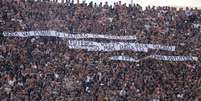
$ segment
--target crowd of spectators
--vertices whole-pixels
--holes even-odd
[[[29,0],[0,0],[0,32],[9,31],[9,32],[22,31],[47,30],[53,30],[77,34],[78,33],[89,33],[115,35],[136,35],[138,39],[137,42],[170,45],[176,45],[176,52],[158,51],[151,50],[147,53],[128,51],[118,51],[106,53],[100,52],[87,52],[86,50],[72,49],[68,48],[67,40],[53,37],[29,37],[25,38],[17,37],[8,37],[0,36],[0,101],[89,101],[201,101],[201,65],[200,61],[192,62],[176,62],[160,61],[152,59],[146,59],[138,62],[113,61],[108,59],[109,56],[118,55],[127,55],[140,58],[154,53],[168,55],[189,55],[196,56],[201,59],[201,10],[193,8],[178,9],[174,7],[153,7],[147,6],[144,10],[140,5],[136,4],[127,6],[118,2],[112,6],[107,4],[97,4],[92,2],[88,4],[84,2],[75,4],[74,1],[68,0],[64,3],[51,2],[48,0],[41,0],[37,1]],[[97,39],[93,41],[101,41],[104,39]]]

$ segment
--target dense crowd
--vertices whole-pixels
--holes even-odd
[[[156,50],[151,50],[147,53],[128,51],[100,52],[87,52],[86,50],[78,49],[68,49],[67,39],[51,37],[29,37],[25,38],[19,37],[10,37],[0,36],[0,100],[3,101],[88,101],[175,101],[201,101],[201,65],[200,61],[201,55],[201,10],[194,8],[179,9],[172,7],[147,7],[143,10],[141,6],[137,4],[127,6],[118,2],[111,6],[106,3],[97,4],[92,2],[88,4],[84,2],[75,4],[74,1],[68,0],[64,3],[49,2],[49,0],[40,0],[36,1],[30,0],[0,0],[0,34],[5,31],[13,32],[18,31],[53,30],[77,34],[78,33],[89,33],[115,35],[136,35],[138,39],[137,42],[170,45],[176,45],[176,51],[172,52]],[[108,59],[109,56],[118,55],[127,55],[140,58],[156,53],[166,55],[190,55],[199,57],[199,61],[179,62],[160,61],[152,59],[143,59],[139,62],[112,61]],[[91,39],[94,41],[106,41],[102,39]]]

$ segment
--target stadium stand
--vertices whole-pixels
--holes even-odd
[[[70,0],[64,3],[48,2],[26,0],[1,0],[0,5],[0,30],[1,34],[0,39],[0,101],[201,101],[201,64],[200,60],[201,56],[201,10],[195,8],[191,9],[187,8],[178,10],[173,7],[147,7],[143,11],[141,6],[137,4],[127,6],[124,4],[116,3],[112,6],[107,4],[85,3],[75,4]],[[40,30],[51,30],[73,34],[86,33],[91,33],[103,35],[124,36],[136,36],[138,40],[130,40],[127,42],[135,42],[149,44],[154,44],[171,45],[176,46],[176,51],[156,50],[151,49],[147,52],[135,52],[127,50],[107,52],[95,51],[88,51],[84,49],[69,49],[68,39],[56,37],[35,36],[25,37],[4,36],[3,33],[4,32],[42,31]],[[198,57],[198,61],[165,61],[146,58],[136,62],[122,61],[114,61],[109,59],[111,56],[126,55],[133,57],[142,58],[153,54],[168,55],[194,56]],[[105,39],[86,39],[97,42],[111,42],[111,40]],[[117,42],[117,40],[112,40],[112,42]]]

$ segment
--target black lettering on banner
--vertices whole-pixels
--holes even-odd
[[[145,47],[151,49],[155,48],[154,47],[154,45],[152,44],[145,44]]]
[[[120,59],[118,60],[124,60],[125,61],[126,60],[125,56],[119,56]]]
[[[177,57],[168,56],[164,56],[168,59],[165,59],[169,61],[174,61],[175,57],[176,59]]]
[[[13,32],[9,34],[11,35],[9,36],[15,36],[16,34],[15,33],[17,32]]]
[[[78,41],[70,40],[68,41],[71,46],[78,46],[79,42]]]
[[[48,36],[51,36],[51,31],[45,30],[46,34],[44,35]]]
[[[156,57],[160,60],[166,60],[167,58],[163,56],[158,56]]]
[[[135,48],[137,48],[141,49],[141,44],[137,43],[135,43],[133,44]]]
[[[171,57],[169,56],[162,56],[165,58],[166,62],[167,60],[172,61]]]
[[[93,46],[89,46],[90,50],[93,51],[100,51],[98,46],[94,45]]]
[[[103,50],[101,47],[101,50],[106,51],[104,47],[105,45],[105,43],[100,42],[100,46],[102,47],[103,45]]]
[[[72,37],[76,39],[80,39],[80,34],[72,34]]]
[[[192,60],[192,57],[186,56],[188,57],[181,57],[181,60],[184,61],[188,60]]]
[[[140,45],[144,48],[149,48],[150,47],[149,44],[142,44]]]
[[[68,33],[62,33],[64,34],[64,38],[68,37]]]
[[[43,30],[45,31],[42,31],[43,36],[49,36],[49,31],[47,30]]]
[[[93,42],[89,41],[85,41],[84,45],[87,46],[92,46],[93,44]]]
[[[11,32],[13,33],[9,32],[9,36],[16,36],[16,32]]]
[[[99,38],[98,35],[94,34],[89,34],[92,35],[92,38]]]
[[[83,46],[84,42],[82,41],[75,41],[76,45],[81,46]]]
[[[118,56],[117,55],[116,60],[119,60],[123,57],[119,56]]]
[[[3,32],[3,35],[6,36],[10,36],[10,33],[8,32]]]
[[[42,36],[46,36],[45,35],[44,31],[40,31],[40,35]]]
[[[67,38],[75,38],[75,35],[71,34],[67,34]]]
[[[94,47],[88,47],[86,46],[83,48],[88,50],[86,51],[96,51],[92,48]]]
[[[109,34],[108,36],[104,34],[103,37],[104,38],[108,39],[109,38]]]
[[[194,60],[193,57],[189,56],[164,56],[156,55],[152,55],[151,57],[159,60],[172,61],[189,61],[187,60],[191,61]]]
[[[160,46],[158,45],[153,45],[153,48],[156,49],[160,49]]]
[[[184,61],[182,57],[176,56],[174,60],[175,61]]]
[[[72,45],[72,41],[70,40],[68,40],[68,44],[71,45]]]
[[[41,31],[34,31],[34,36],[41,36]]]
[[[176,46],[175,48],[175,46],[168,46],[170,49],[170,51],[175,51]]]
[[[79,41],[79,45],[81,46],[85,46],[89,44],[89,42],[85,41]]]
[[[143,44],[135,43],[133,44],[131,45],[133,45],[133,49],[136,49],[138,51],[142,51],[143,49],[143,52],[145,47],[143,47]]]
[[[95,46],[97,45],[94,46],[96,51],[99,51],[99,46]]]
[[[91,45],[89,46],[94,45],[98,44],[99,43],[89,42],[88,45]]]
[[[25,37],[26,36],[26,32],[19,32],[18,36]]]
[[[165,46],[157,45],[156,49],[167,50],[167,48]]]
[[[114,45],[114,43],[111,43],[107,44],[103,44],[104,50],[108,50],[111,51],[115,50]]]
[[[132,45],[135,47],[132,47],[138,51],[144,50],[144,46],[143,48],[142,45],[137,43]]]
[[[79,45],[81,46],[85,46],[86,42],[84,41],[78,41],[80,42]]]
[[[118,40],[124,39],[120,36],[110,36],[114,38],[112,39],[120,39]]]
[[[129,50],[132,49],[130,44],[127,42],[125,42],[124,48],[125,50]]]
[[[81,34],[77,34],[80,36],[78,37],[82,39],[83,38],[88,38],[88,35],[83,33]]]
[[[126,56],[122,57],[125,58],[123,59],[127,61],[128,59],[130,62],[130,58]]]
[[[174,46],[165,46],[167,47],[169,51],[174,51]]]
[[[76,34],[80,40],[81,38],[82,40],[83,36],[82,34],[83,34],[83,33],[80,34]]]
[[[103,35],[104,38],[109,39],[110,37],[110,35]]]
[[[88,34],[84,34],[84,38],[89,38],[89,35]]]
[[[156,49],[160,49],[164,50],[162,46],[160,45],[156,45]]]
[[[171,62],[171,57],[169,56],[162,56],[166,59],[163,60],[170,60]]]
[[[65,36],[63,37],[70,38],[71,33],[70,35],[70,33],[65,33]]]
[[[33,31],[33,36],[37,36],[36,31]]]
[[[187,57],[181,56],[177,58],[179,59],[177,60],[184,61],[189,60],[189,58]]]
[[[163,50],[166,50],[171,51],[171,47],[167,46],[161,46]]]
[[[182,56],[178,59],[182,61],[191,60],[189,59],[191,58]]]
[[[73,45],[76,46],[80,46],[81,45],[81,41],[73,41]]]
[[[183,61],[192,60],[193,60],[192,57],[188,56],[184,57],[183,55],[181,58]]]
[[[169,56],[171,57],[170,61],[178,61],[179,59],[179,57],[178,56],[174,57],[175,56]]]
[[[121,43],[120,46],[120,50],[127,50],[128,48],[129,43],[127,42],[125,43]]]
[[[168,50],[168,48],[164,46],[160,45],[159,44],[157,49],[166,50]]]
[[[14,31],[13,36],[18,36],[18,34],[19,33],[15,32]]]
[[[13,36],[14,33],[12,33],[8,32],[8,36]]]
[[[44,35],[48,36],[51,36],[51,31],[46,30],[45,32],[47,33]]]
[[[112,59],[114,60],[118,60],[118,57],[117,56],[113,56]]]
[[[193,57],[189,57],[189,60],[194,60],[194,58]]]
[[[125,49],[124,48],[124,45],[120,44],[119,43],[120,49],[121,50]]]
[[[170,46],[162,46],[163,50],[165,50],[172,51],[172,47]]]
[[[59,32],[55,31],[55,33],[56,37],[60,37],[61,32]],[[54,35],[54,34],[53,33],[53,35]]]
[[[24,36],[22,37],[28,37],[30,34],[30,32],[22,32],[20,33]]]
[[[193,61],[194,59],[194,58],[189,56],[188,59]]]
[[[23,37],[27,36],[26,32],[21,32],[21,33]]]
[[[178,59],[174,61],[186,61],[187,58],[186,58],[182,56],[178,56],[177,58]]]
[[[11,33],[9,33],[9,36],[15,36],[15,32]]]
[[[181,56],[179,57],[178,55],[175,60],[176,61],[185,61],[186,60],[185,57]]]
[[[76,46],[81,46],[82,45],[82,41],[74,41],[74,44],[78,45]]]
[[[174,46],[170,46],[172,51],[176,51],[175,50],[176,47]]]

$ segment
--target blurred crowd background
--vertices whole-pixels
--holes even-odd
[[[1,0],[0,5],[0,94],[0,100],[3,101],[88,101],[201,101],[201,64],[199,59],[197,62],[175,62],[159,61],[152,59],[147,59],[137,62],[112,61],[107,57],[115,55],[126,55],[139,57],[143,57],[155,53],[163,55],[186,55],[197,56],[200,60],[201,56],[201,10],[194,8],[177,9],[173,7],[163,7],[147,6],[144,11],[140,5],[136,4],[126,6],[120,2],[114,3],[114,6],[108,5],[108,2],[97,4],[92,2],[88,3],[83,2],[75,4],[73,0],[68,0],[64,3],[49,2],[49,0],[38,1],[28,0]],[[86,50],[78,49],[68,49],[67,39],[63,39],[54,37],[29,37],[25,38],[19,37],[6,37],[1,34],[4,32],[31,31],[52,30],[75,34],[84,33],[89,33],[111,35],[134,35],[139,38],[134,42],[170,45],[178,46],[175,52],[171,52],[158,50],[151,50],[147,53],[128,51],[116,51],[107,53],[99,52],[87,52]],[[94,39],[88,39],[95,41],[110,41],[112,40]]]

